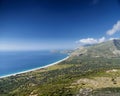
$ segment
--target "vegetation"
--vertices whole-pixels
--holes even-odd
[[[108,95],[108,93],[115,94],[114,96],[120,96],[118,95],[120,87],[119,81],[120,82],[120,58],[119,54],[113,54],[113,51],[118,50],[114,44],[120,41],[115,42],[111,41],[112,42],[107,42],[92,46],[89,46],[84,49],[84,48],[81,50],[88,50],[81,53],[80,49],[75,50],[68,60],[66,60],[56,65],[38,70],[21,74],[0,79],[0,96],[91,96],[89,95],[96,96],[112,96],[114,95]],[[113,49],[111,50],[107,50],[106,44],[108,44],[107,46],[111,47]],[[119,44],[117,44],[117,47],[119,47]],[[77,50],[77,55],[76,53]],[[79,55],[78,53],[79,50]],[[106,53],[107,55],[104,54]]]

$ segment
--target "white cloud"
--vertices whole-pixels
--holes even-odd
[[[85,44],[92,44],[97,43],[97,40],[93,38],[89,38],[85,39],[80,39],[79,42]]]
[[[106,40],[105,37],[101,37],[103,38],[98,39],[98,43],[104,42]]]
[[[109,40],[120,39],[118,38],[109,38]]]
[[[81,39],[78,41],[77,42],[77,43],[84,44],[94,44],[104,42],[106,40],[105,37],[104,37],[97,39],[91,38]]]
[[[107,35],[111,35],[110,36],[114,34],[115,34],[115,33],[120,31],[120,21],[117,22],[117,23],[113,25],[113,28],[107,31]]]

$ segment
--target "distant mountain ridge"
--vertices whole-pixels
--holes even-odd
[[[84,46],[77,49],[70,55],[74,56],[78,56],[83,55],[93,57],[115,57],[120,56],[120,39],[113,39],[115,40],[111,40],[97,44],[89,46]]]

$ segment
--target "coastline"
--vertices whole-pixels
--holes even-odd
[[[29,72],[39,70],[40,69],[49,67],[57,64],[63,61],[68,59],[70,57],[68,56],[60,60],[47,65],[40,67],[28,70],[15,73],[3,76],[0,76],[0,80],[2,78],[13,76],[20,74]]]

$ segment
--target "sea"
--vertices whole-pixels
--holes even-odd
[[[0,52],[0,77],[9,76],[9,75],[18,73],[23,72],[25,71],[34,69],[43,67],[50,64],[54,63],[67,57],[69,55],[65,54],[62,54],[58,52],[54,52],[48,51],[44,50],[46,51],[10,51],[4,52],[6,51]]]

